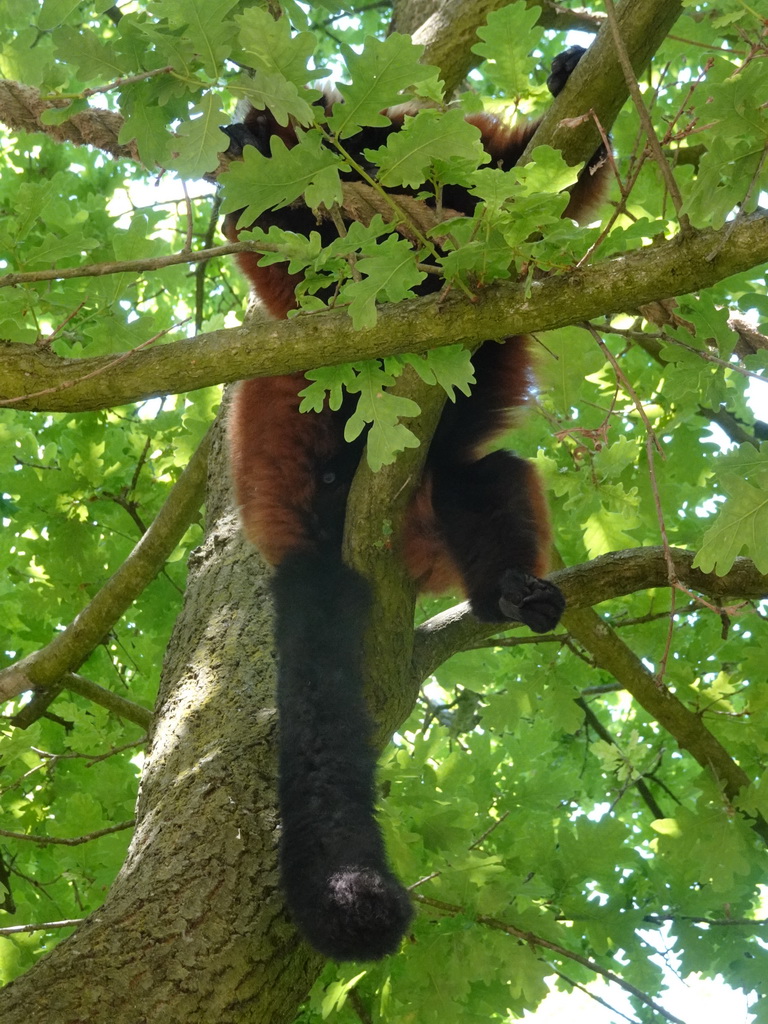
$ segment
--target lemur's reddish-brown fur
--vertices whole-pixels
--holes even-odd
[[[230,444],[236,497],[246,534],[271,564],[278,564],[289,551],[314,543],[306,529],[319,484],[316,471],[343,442],[335,415],[327,409],[318,414],[300,414],[298,392],[307,384],[302,374],[244,381],[235,395],[230,422]],[[485,406],[479,431],[469,433],[469,445],[459,436],[454,442],[463,459],[481,459],[484,447],[509,426],[509,412],[525,403],[531,389],[531,354],[527,338],[509,338],[492,362],[493,380],[479,380],[471,403]],[[420,489],[414,498],[399,549],[419,589],[427,592],[466,591],[462,574],[446,545],[432,505],[432,474],[428,464]],[[296,305],[294,291],[302,275],[288,274],[285,263],[260,266],[260,255],[241,252],[236,259],[270,315],[283,319]],[[476,113],[466,119],[480,130],[482,143],[494,166],[512,168],[535,132],[536,123],[509,127],[492,114]],[[547,508],[538,476],[529,464],[519,466],[520,485],[528,491],[529,521],[536,533],[535,549],[520,568],[538,578],[547,572],[550,532]],[[596,174],[585,171],[573,188],[566,215],[578,219],[595,208],[604,190],[605,176],[600,166]],[[289,148],[297,140],[290,127],[279,126],[267,111],[251,113],[260,117],[269,134],[277,134]],[[291,227],[292,210],[268,212],[257,222],[262,226]],[[225,218],[224,232],[231,241],[239,237],[238,213]],[[392,129],[398,129],[409,111],[408,107],[392,111]],[[422,290],[434,290],[431,278]]]
[[[316,414],[300,414],[298,392],[307,385],[303,373],[251,380],[239,384],[230,416],[230,458],[236,499],[245,533],[267,561],[277,566],[289,552],[309,544],[304,516],[309,515],[318,486],[316,466],[323,464],[344,441],[334,416],[327,408]],[[398,548],[419,591],[429,593],[464,592],[462,576],[442,536],[432,503],[432,475],[428,467],[408,512],[402,543]],[[489,441],[506,428],[509,410],[523,404],[530,389],[529,347],[525,338],[513,338],[504,345],[493,387],[502,403],[485,438]],[[547,506],[537,473],[530,464],[522,463],[532,515],[538,534],[537,552],[525,570],[538,577],[546,574],[551,536]],[[270,305],[274,316],[275,302],[274,291]]]
[[[353,400],[345,398],[340,409],[300,414],[298,393],[307,385],[301,373],[242,382],[236,393],[230,419],[230,450],[236,498],[247,535],[276,569],[273,582],[278,660],[280,851],[282,886],[291,915],[313,947],[335,959],[376,959],[396,950],[412,916],[410,898],[389,867],[375,816],[375,754],[370,743],[371,723],[365,706],[361,652],[369,618],[370,588],[364,579],[341,561],[341,545],[347,496],[365,438],[346,444],[343,431]],[[472,356],[476,382],[470,395],[445,404],[402,535],[391,539],[421,592],[464,592],[475,615],[487,621],[522,621],[540,633],[555,626],[565,605],[561,592],[544,576],[550,544],[549,518],[541,484],[531,463],[504,451],[487,452],[489,445],[509,424],[511,411],[525,403],[531,389],[531,343],[524,337],[483,343]],[[296,304],[294,292],[301,276],[288,274],[286,264],[260,265],[260,256],[242,252],[237,261],[271,316],[283,319]],[[478,128],[491,163],[505,170],[515,165],[535,131],[535,123],[509,129],[489,113],[467,118]],[[252,144],[268,157],[273,135],[289,147],[297,141],[292,128],[278,126],[269,111],[249,111],[242,123],[226,129],[236,148]],[[300,205],[266,212],[256,222],[263,230],[275,226],[305,234],[318,230],[323,244],[331,243],[337,228]],[[567,215],[577,218],[594,207],[602,192],[604,174],[598,152],[571,191]],[[361,160],[403,124],[410,108],[393,109],[389,128],[364,130],[344,143]],[[573,47],[554,61],[550,89],[558,92],[582,53]],[[466,189],[447,185],[442,196],[444,207],[469,214],[476,201]],[[226,216],[224,231],[230,240],[239,238],[238,212]],[[418,290],[423,295],[440,287],[439,278],[429,274]]]

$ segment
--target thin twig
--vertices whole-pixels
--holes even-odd
[[[61,754],[53,753],[34,746],[29,748],[45,762],[45,765],[37,765],[37,769],[44,766],[49,767],[55,765],[59,760],[78,759],[87,760],[89,769],[94,765],[125,751],[145,744],[147,740],[146,735],[136,740],[114,747],[99,755],[88,754],[76,751],[71,751]]]
[[[538,935],[485,915],[475,915],[474,919],[477,923],[506,933],[532,946],[550,950],[563,957],[580,964],[593,972],[602,976],[622,988],[672,1024],[686,1024],[682,1020],[663,1008],[645,993],[610,970],[603,967],[593,959],[583,956]],[[419,893],[413,893],[413,898],[423,904],[452,915],[472,916],[465,908],[425,896]]]
[[[0,829],[0,836],[15,840],[32,842],[42,846],[51,845],[75,846],[121,831],[135,827],[135,818],[92,833],[83,836],[73,837],[38,836],[22,833],[18,833]]]
[[[627,1021],[631,1024],[636,1024],[636,1018],[630,1017],[622,1012],[585,986],[581,984],[553,966],[555,974],[573,988],[580,991],[599,1004],[603,1006],[613,1013]]]
[[[41,98],[52,101],[63,98],[80,99],[86,99],[94,95],[111,91],[127,85],[133,84],[164,74],[174,73],[174,67],[170,65],[129,76],[118,78],[103,86],[86,88],[79,93],[71,94],[56,93]]]
[[[605,743],[615,747],[632,770],[634,768],[623,753],[617,741],[586,702],[582,696],[574,700],[585,715],[585,721]],[[654,820],[663,819],[665,815],[648,788],[641,774],[640,775],[628,779],[628,785],[633,785],[653,816]]]
[[[470,851],[481,845],[488,836],[500,826],[509,815],[509,811],[507,810],[502,813],[497,820],[493,822],[489,828],[480,836],[469,845],[468,849]]]
[[[363,1002],[361,997],[355,986],[346,994],[352,1008],[357,1015],[362,1024],[373,1024],[373,1019],[368,1009]]]
[[[643,405],[639,397],[621,368],[616,358],[606,344],[595,327],[589,321],[582,324],[594,338],[607,360],[612,366],[618,382],[624,389],[630,397],[646,429],[648,435],[653,441],[654,446],[660,455],[665,458],[663,449],[648,418]]]
[[[467,847],[468,851],[475,849],[508,817],[510,811],[504,811],[498,819]],[[413,891],[418,887],[435,878],[440,876],[442,872],[437,870],[421,878],[407,887],[409,891]]]
[[[32,924],[9,926],[0,928],[0,935],[9,935],[39,931],[45,931],[57,928],[75,927],[83,922],[85,918],[69,919],[58,921],[46,922],[38,924]]]
[[[678,216],[682,235],[691,231],[688,216],[682,213],[683,201],[671,168],[665,157],[660,143],[656,135],[653,124],[645,104],[623,40],[621,36],[613,0],[605,0],[605,6],[618,57],[630,95],[636,108],[645,132],[650,151],[661,172]]]
[[[53,280],[65,280],[78,278],[147,271],[154,271],[168,267],[186,263],[197,263],[221,256],[226,256],[242,252],[276,252],[280,249],[275,245],[244,241],[233,243],[228,243],[192,252],[186,250],[165,256],[131,260],[112,261],[67,268],[54,268],[26,272],[10,273],[0,276],[0,288]]]
[[[691,923],[717,927],[721,926],[758,927],[768,925],[768,918],[759,919],[743,918],[733,918],[715,919],[704,916],[672,914],[648,914],[643,917],[644,922],[661,926],[667,922],[686,921]]]

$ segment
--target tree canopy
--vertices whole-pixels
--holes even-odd
[[[718,977],[749,996],[754,1021],[767,1023],[768,705],[765,670],[768,563],[766,353],[768,19],[746,0],[673,0],[366,3],[157,0],[156,4],[4,0],[0,22],[0,488],[3,646],[0,667],[0,1013],[5,1021],[403,1022],[510,1020],[536,1008],[551,989],[592,989],[607,1020],[681,1020],[665,1004],[665,959],[682,976]],[[376,585],[376,626],[365,655],[382,752],[380,818],[394,866],[415,898],[416,919],[402,952],[377,964],[327,965],[300,942],[285,914],[276,880],[273,677],[266,569],[240,539],[228,492],[221,384],[293,370],[307,371],[306,415],[347,391],[360,396],[348,433],[370,432],[350,502],[345,553]],[[538,390],[529,414],[504,441],[534,461],[546,484],[556,540],[555,573],[570,606],[558,630],[540,637],[478,623],[450,596],[415,604],[389,547],[443,400],[471,386],[471,347],[525,332],[536,339]],[[292,202],[355,224],[331,244],[274,229],[222,244],[220,214],[246,207],[246,217]],[[273,323],[252,309],[232,254],[247,248],[303,274],[297,316]],[[299,126],[300,145],[229,161],[222,131],[244,98]],[[464,114],[486,108],[512,121],[542,117],[530,151],[512,172],[490,166]],[[587,226],[563,217],[568,187],[602,140],[610,147],[611,195]],[[359,128],[381,124],[381,108],[415,99],[422,110],[359,166],[344,145]],[[545,85],[551,59],[575,41],[590,49],[555,102]],[[472,189],[480,201],[472,217],[456,218],[440,197],[454,183]],[[315,101],[330,80],[344,98],[327,121]],[[414,297],[425,273],[442,275],[439,295]],[[418,189],[438,197],[427,211]]]

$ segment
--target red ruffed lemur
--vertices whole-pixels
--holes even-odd
[[[345,443],[344,426],[352,408],[347,399],[336,411],[327,406],[319,413],[300,413],[298,392],[307,385],[302,373],[243,381],[235,393],[229,426],[230,454],[235,493],[245,533],[275,569],[273,584],[278,659],[279,799],[282,822],[280,853],[282,886],[293,918],[313,947],[336,960],[381,958],[397,949],[413,914],[409,895],[390,870],[375,813],[375,757],[364,693],[361,651],[370,608],[369,584],[340,558],[346,500],[366,439]],[[538,633],[555,627],[566,604],[560,590],[545,578],[551,531],[543,491],[532,464],[513,454],[486,448],[508,425],[510,410],[526,401],[531,385],[528,339],[514,336],[501,343],[487,341],[471,356],[476,383],[469,395],[447,403],[430,446],[421,483],[412,503],[398,548],[420,592],[463,592],[475,616],[488,622],[521,621]],[[302,276],[289,273],[285,263],[260,266],[260,254],[240,253],[237,261],[271,316],[283,319],[296,305],[294,290]],[[466,117],[478,129],[490,163],[505,170],[514,167],[536,130],[537,122],[511,128],[487,112]],[[295,205],[262,213],[255,225],[239,224],[242,209],[226,216],[223,233],[233,242],[246,227],[277,227],[307,235],[318,230],[325,245],[339,235],[331,220],[320,221],[308,206]],[[242,121],[223,129],[230,138],[229,156],[237,157],[248,144],[270,157],[273,134],[289,147],[297,141],[294,128],[279,125],[269,110],[249,108]],[[605,151],[597,151],[572,189],[565,215],[578,219],[595,206],[603,191]],[[368,167],[363,151],[381,146],[407,115],[397,107],[385,128],[366,128],[344,142],[346,150]],[[557,96],[584,51],[574,46],[553,61],[548,87]],[[464,187],[445,186],[443,205],[468,216],[478,200]],[[421,295],[440,289],[441,279],[429,274],[418,290]]]

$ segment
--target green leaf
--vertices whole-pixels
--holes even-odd
[[[696,99],[701,106],[699,114],[713,129],[709,136],[696,179],[688,190],[684,210],[697,225],[712,223],[719,228],[733,208],[740,206],[744,214],[756,208],[760,191],[768,179],[768,169],[763,155],[768,141],[768,113],[753,99],[768,90],[768,72],[763,61],[750,61],[736,72],[731,63],[721,60],[716,65],[712,78],[720,77],[702,97],[700,89]]]
[[[278,252],[266,251],[260,261],[261,267],[287,261],[289,274],[297,274],[316,262],[324,259],[326,254],[323,250],[319,233],[311,232],[309,237],[272,226],[267,233],[257,227],[240,233],[239,239],[265,243],[269,247],[278,246]]]
[[[225,193],[222,212],[226,213],[246,206],[240,224],[252,223],[267,209],[285,206],[305,194],[308,205],[318,205],[322,202],[329,207],[342,199],[339,177],[339,159],[323,145],[323,138],[318,131],[310,131],[302,139],[300,144],[288,149],[278,136],[271,137],[271,157],[265,157],[254,147],[245,147],[242,161],[232,163],[222,179]]]
[[[249,77],[241,79],[240,84],[232,89],[248,99],[256,109],[269,109],[278,123],[284,126],[292,119],[304,125],[312,125],[317,109],[313,109],[309,102],[316,93],[312,90],[301,89],[279,73],[270,73],[257,69]]]
[[[78,31],[65,25],[54,30],[53,36],[59,60],[76,67],[79,79],[85,83],[97,80],[109,81],[120,77],[132,70],[120,57],[111,46],[102,42],[94,31]]]
[[[539,145],[531,153],[531,162],[519,167],[515,167],[511,173],[520,186],[522,193],[528,195],[561,193],[578,179],[579,168],[567,164],[561,152],[549,146]]]
[[[353,364],[344,364],[331,367],[324,367],[306,372],[307,379],[313,382],[299,393],[303,400],[300,406],[301,412],[313,411],[320,412],[324,406],[327,395],[329,407],[334,410],[338,410],[341,406],[345,390],[351,392],[356,386],[357,375]]]
[[[68,17],[78,6],[78,0],[44,0],[37,21],[37,23],[41,31],[48,31],[65,21]]]
[[[226,144],[220,126],[225,119],[217,97],[209,91],[203,95],[200,101],[192,110],[190,120],[181,125],[176,134],[179,155],[169,161],[169,166],[175,169],[180,175],[197,179],[218,166],[218,154]]]
[[[511,4],[489,13],[486,25],[477,29],[477,34],[482,41],[472,46],[472,50],[492,64],[491,75],[506,95],[513,97],[525,95],[529,90],[530,61],[528,57],[537,34],[536,25],[538,14],[535,8],[517,4]]]
[[[456,401],[455,388],[467,395],[471,393],[471,387],[475,382],[474,371],[471,360],[471,352],[459,344],[434,349],[424,355],[409,355],[404,358],[426,383],[436,383],[443,387],[451,401]]]
[[[149,168],[164,164],[171,156],[171,138],[167,128],[167,116],[161,108],[139,102],[126,106],[124,123],[121,127],[118,140],[122,144],[127,144],[135,140],[143,163]]]
[[[309,32],[292,33],[289,20],[285,17],[275,19],[269,11],[263,8],[252,7],[233,18],[237,26],[237,42],[240,62],[267,77],[280,76],[301,88],[310,80],[319,77],[316,70],[308,71],[308,63],[315,47],[315,37]],[[273,109],[271,101],[268,108]]]
[[[343,141],[364,126],[385,127],[391,122],[380,111],[402,101],[404,91],[412,87],[417,87],[434,80],[436,69],[419,61],[424,49],[413,44],[407,36],[395,32],[382,41],[367,37],[363,54],[356,54],[352,49],[344,48],[347,68],[352,80],[351,85],[339,84],[339,90],[345,103],[336,105],[329,121],[329,130]]]
[[[399,301],[415,294],[413,290],[427,275],[417,267],[411,245],[406,240],[391,235],[380,242],[368,247],[364,258],[355,265],[363,277],[359,280],[348,281],[341,290],[340,301],[349,303],[349,312],[356,330],[371,328],[376,322],[376,301]]]
[[[611,551],[634,547],[638,541],[626,531],[642,526],[642,520],[637,516],[628,515],[626,511],[612,511],[604,508],[586,518],[583,528],[584,543],[590,558],[594,558]]]
[[[367,440],[367,458],[370,466],[375,471],[392,462],[399,451],[409,447],[417,447],[419,442],[410,430],[400,423],[400,418],[411,418],[419,414],[419,406],[409,399],[387,393],[386,388],[394,383],[394,378],[382,371],[377,362],[369,361],[361,365],[353,385],[348,388],[352,392],[359,392],[360,397],[355,411],[345,426],[345,440],[352,441],[370,424]]]
[[[719,479],[718,489],[725,493],[727,499],[716,515],[713,525],[708,529],[693,564],[704,571],[724,575],[730,570],[736,557],[743,553],[752,558],[760,572],[768,573],[768,454],[745,444],[735,451],[718,459]]]
[[[29,248],[25,254],[25,263],[28,269],[54,266],[71,257],[80,256],[83,251],[87,251],[98,244],[97,240],[74,231],[65,238],[57,238],[48,233],[40,245]]]
[[[399,185],[416,188],[433,177],[433,170],[437,163],[445,163],[454,159],[460,160],[467,169],[472,170],[489,159],[481,144],[479,130],[465,120],[463,112],[459,110],[441,111],[426,108],[414,116],[405,118],[402,130],[388,135],[386,145],[376,150],[367,150],[365,156],[380,166],[379,182],[386,187]]]
[[[585,378],[601,369],[603,365],[603,358],[593,339],[586,332],[575,327],[569,327],[548,335],[545,349],[538,362],[537,369],[540,386],[545,392],[560,416],[570,420],[574,411],[582,407],[582,394]]]
[[[156,0],[155,7],[159,14],[167,19],[169,24],[176,29],[183,29],[186,38],[193,42],[203,64],[206,74],[213,78],[222,73],[224,59],[229,55],[232,39],[236,37],[236,29],[233,22],[227,17],[237,4],[237,0]]]

